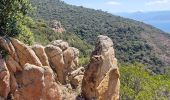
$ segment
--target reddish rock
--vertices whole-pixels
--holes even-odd
[[[43,46],[41,45],[34,45],[32,48],[37,56],[40,60],[43,66],[50,66],[48,60],[48,58],[46,54]]]
[[[10,71],[11,72],[16,73],[14,72],[21,71],[22,71],[22,67],[17,63],[19,62],[16,62],[9,54],[6,58],[6,62],[7,66]]]
[[[61,100],[59,89],[57,84],[54,79],[52,70],[48,67],[43,67],[45,68],[39,67],[34,65],[26,64],[22,73],[17,75],[18,89],[15,93],[14,100]]]
[[[19,41],[13,38],[11,38],[11,41],[15,49],[19,59],[20,64],[22,67],[27,63],[33,64],[38,66],[42,66],[42,65],[39,59],[31,48],[27,46]]]
[[[62,51],[60,48],[52,45],[48,45],[45,49],[47,55],[49,59],[50,64],[51,62],[51,67],[55,69],[57,75],[58,81],[62,83],[63,84],[65,84],[66,83],[64,73],[64,63]]]
[[[15,96],[15,100],[39,100],[44,98],[44,93],[43,88],[45,87],[44,80],[44,73],[43,75],[44,71],[43,68],[33,65],[27,64],[24,66],[24,70],[21,73],[21,74],[16,77],[17,79],[18,86],[18,90],[16,92],[14,98]]]
[[[59,87],[57,83],[55,81],[54,74],[51,68],[47,67],[44,67],[44,76],[45,90],[46,99],[44,100],[61,100],[61,96],[60,92],[61,92]]]
[[[1,54],[0,57],[0,96],[6,98],[8,95],[10,91],[10,75],[8,69],[7,69],[5,61],[2,59]]]
[[[17,88],[18,85],[15,77],[13,73],[10,73],[10,90],[11,88],[10,92],[13,94],[16,92]]]
[[[113,47],[113,43],[111,39],[106,36],[102,36],[102,35],[98,37],[98,38],[95,49],[92,54],[90,63],[88,65],[85,71],[85,72],[82,84],[82,94],[85,99],[86,97],[86,100],[90,100],[94,99],[99,100],[119,100],[119,87],[120,89],[119,70],[117,64],[117,60],[116,60]]]
[[[7,52],[9,53],[7,54],[10,54],[18,63],[19,60],[14,47],[13,46],[10,40],[10,39],[0,37],[0,47]]]

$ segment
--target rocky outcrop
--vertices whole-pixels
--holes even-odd
[[[59,21],[53,20],[50,24],[52,29],[56,32],[59,33],[63,33],[65,30]]]
[[[0,97],[5,98],[3,99],[8,98],[16,100],[59,100],[63,97],[61,91],[60,87],[64,87],[62,85],[70,84],[69,77],[70,73],[76,69],[78,65],[78,62],[79,50],[75,48],[69,46],[67,42],[60,40],[53,41],[52,43],[44,47],[45,46],[40,45],[28,46],[13,38],[6,38],[0,37]],[[76,97],[75,95],[72,97]]]
[[[112,40],[106,36],[99,35],[98,37],[95,49],[92,53],[90,62],[85,70],[85,72],[82,84],[82,96],[87,100],[118,100],[119,98],[119,91],[120,85],[119,76],[119,70],[117,65],[117,61],[115,57]]]
[[[117,61],[115,57],[113,46],[111,39],[105,36],[99,36],[96,45],[95,49],[92,54],[90,63],[88,64],[87,68],[81,67],[78,68],[78,64],[79,50],[73,47],[70,47],[68,43],[62,40],[57,40],[52,42],[48,45],[44,47],[44,46],[40,45],[28,46],[13,38],[4,38],[0,37],[0,99],[25,100],[77,100],[75,99],[82,100],[117,100],[119,97],[119,72],[117,64]],[[78,94],[82,94],[82,96],[77,96]]]
[[[57,77],[58,81],[62,83],[62,84],[66,84],[67,82],[67,81],[69,74],[70,73],[76,69],[77,69],[78,64],[79,50],[73,47],[69,47],[68,43],[64,41],[60,40],[55,40],[57,41],[54,41],[49,45],[45,47],[45,51],[49,59],[49,61],[51,65],[52,68],[55,69],[56,73],[57,73]]]

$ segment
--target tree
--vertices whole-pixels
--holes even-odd
[[[29,42],[33,39],[31,31],[30,32],[29,27],[28,29],[26,25],[27,23],[29,18],[26,16],[31,9],[31,3],[30,5],[29,0],[0,0],[0,36],[11,37],[16,37],[22,41],[26,42],[27,43],[31,43]]]

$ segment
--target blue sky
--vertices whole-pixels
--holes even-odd
[[[82,6],[90,8],[98,9],[102,9],[103,11],[107,11],[111,13],[124,12],[132,12],[143,11],[141,12],[155,11],[170,10],[170,0],[62,0],[65,1],[67,3],[75,5]]]

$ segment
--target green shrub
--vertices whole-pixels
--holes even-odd
[[[121,81],[121,99],[124,100],[168,100],[170,93],[170,78],[169,78],[165,75],[152,75],[148,72],[145,69],[144,65],[137,63],[133,64],[120,65]]]

